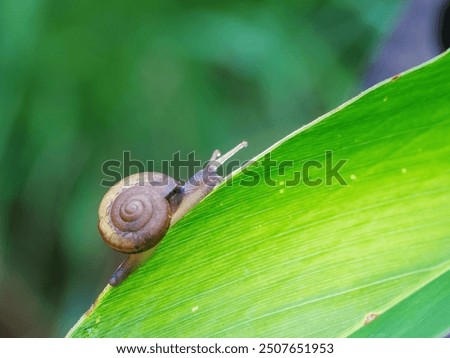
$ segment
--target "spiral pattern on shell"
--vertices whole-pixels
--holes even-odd
[[[115,250],[126,253],[138,253],[149,249],[157,245],[167,231],[170,223],[170,210],[168,201],[156,190],[150,185],[123,187],[119,194],[115,197],[106,210],[106,215],[100,218],[99,224],[99,228],[101,235],[105,242]]]

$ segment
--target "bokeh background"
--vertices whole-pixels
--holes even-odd
[[[133,158],[144,161],[170,159],[176,150],[186,154],[194,150],[200,159],[207,160],[214,148],[228,149],[245,138],[251,145],[240,155],[240,159],[249,159],[287,134],[337,106],[371,85],[433,57],[449,47],[449,0],[366,0],[264,1],[248,0],[233,2],[155,0],[126,2],[113,0],[108,2],[45,0],[1,0],[0,7],[0,337],[38,337],[63,336],[93,301],[123,257],[109,249],[102,241],[97,231],[97,207],[107,188],[100,187],[102,162],[109,159],[121,159],[124,150],[130,150]]]

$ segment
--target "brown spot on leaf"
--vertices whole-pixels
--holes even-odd
[[[364,320],[364,325],[366,325],[370,323],[374,320],[380,315],[376,313],[371,313],[367,315]]]

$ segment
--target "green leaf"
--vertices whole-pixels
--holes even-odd
[[[248,169],[262,176],[268,173],[262,165],[264,153],[248,168],[217,189],[169,231],[153,258],[116,289],[106,289],[95,305],[68,334],[73,337],[346,337],[362,327],[367,316],[388,311],[450,269],[450,57],[448,53],[415,70],[382,83],[277,143],[267,151],[278,164],[285,159],[294,162],[281,173],[277,166],[269,170],[275,186],[262,181],[253,186],[238,185],[250,180]],[[347,185],[340,184],[333,178],[331,185],[308,186],[303,183],[287,185],[304,163],[315,159],[326,167],[326,151],[332,151],[333,165],[342,160],[348,160],[339,172]],[[311,178],[327,178],[322,168],[311,172]]]
[[[449,308],[450,298],[450,272],[447,272],[386,312],[370,324],[353,333],[350,337],[442,337],[450,333],[449,325],[450,319],[450,312]]]

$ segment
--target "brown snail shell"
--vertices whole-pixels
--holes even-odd
[[[99,209],[99,230],[102,238],[109,246],[118,251],[130,254],[142,252],[156,246],[168,230],[171,218],[171,207],[168,197],[178,186],[177,182],[169,176],[159,173],[139,173],[126,178],[111,187],[101,202]]]

